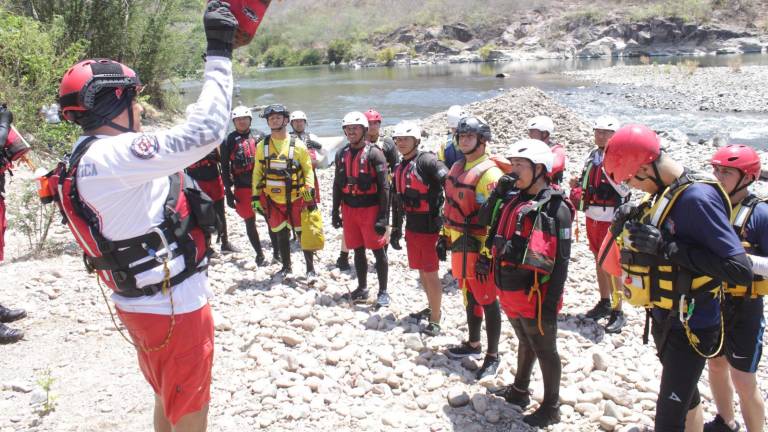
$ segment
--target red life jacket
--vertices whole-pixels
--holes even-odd
[[[218,156],[215,150],[202,159],[189,166],[185,171],[194,179],[200,181],[209,181],[217,179],[220,176]]]
[[[150,233],[129,239],[112,241],[105,238],[99,230],[99,218],[81,201],[77,188],[77,171],[80,160],[97,138],[89,137],[81,143],[69,159],[69,166],[62,162],[52,171],[45,176],[49,191],[80,248],[84,251],[84,262],[89,272],[96,271],[100,279],[116,293],[126,297],[136,297],[153,295],[161,290],[162,282],[137,288],[135,276],[146,271],[162,265],[163,259],[171,260],[182,255],[185,262],[185,270],[170,278],[169,286],[174,286],[196,273],[204,271],[207,267],[205,259],[209,254],[210,233],[216,228],[216,217],[212,201],[201,191],[190,177],[182,173],[175,174],[169,177],[171,183],[169,194],[165,202],[165,220]],[[167,253],[168,246],[175,243],[177,247]]]
[[[343,182],[342,191],[342,197],[345,202],[355,207],[373,206],[378,204],[378,184],[376,180],[376,176],[375,169],[370,162],[369,157],[371,147],[371,143],[366,143],[364,147],[353,156],[351,147],[348,144],[342,151],[341,160],[344,165],[345,178]]]
[[[492,252],[494,259],[494,280],[500,291],[499,295],[506,312],[526,318],[541,318],[541,304],[546,295],[550,275],[554,268],[558,249],[558,227],[555,219],[547,215],[547,205],[552,201],[559,205],[559,201],[567,202],[562,191],[547,189],[535,200],[522,200],[517,196],[503,206],[493,241]]]
[[[429,187],[419,174],[417,169],[418,159],[425,153],[420,153],[409,161],[403,161],[396,166],[394,176],[396,191],[402,203],[405,212],[411,214],[429,214],[432,210],[429,193]]]
[[[619,206],[626,201],[612,186],[602,168],[602,163],[598,164],[593,163],[595,153],[599,150],[596,149],[591,152],[584,170],[583,170],[580,184],[582,197],[579,202],[579,210],[585,210],[591,206],[595,206],[607,208],[614,208]]]
[[[251,137],[247,138],[243,138],[240,136],[234,137],[234,148],[229,150],[231,171],[233,176],[239,176],[248,173],[248,174],[252,173],[255,163],[256,143],[255,139]]]
[[[444,216],[446,226],[459,230],[466,234],[470,234],[474,236],[482,236],[487,234],[487,226],[479,224],[478,213],[481,206],[477,203],[475,189],[483,174],[489,169],[497,165],[496,161],[490,158],[472,167],[470,170],[465,171],[466,160],[457,161],[452,166],[446,179],[445,188],[446,203],[444,207]]]

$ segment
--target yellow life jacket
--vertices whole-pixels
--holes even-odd
[[[748,242],[746,236],[746,227],[750,220],[755,207],[762,202],[768,202],[768,198],[761,198],[754,195],[750,195],[735,207],[731,219],[731,223],[742,242],[745,249],[749,254],[757,254],[760,250],[759,246],[768,247],[768,245],[758,245]],[[739,285],[723,284],[726,293],[736,297],[743,297],[747,295],[751,298],[756,298],[760,296],[768,295],[768,280],[762,276],[754,275],[753,282],[750,287]]]
[[[623,285],[622,295],[631,305],[646,308],[657,307],[668,310],[678,307],[680,299],[687,295],[703,293],[708,291],[717,294],[721,289],[722,282],[704,274],[693,274],[689,271],[660,256],[640,253],[630,246],[628,240],[629,234],[626,227],[617,241],[620,251]],[[693,173],[686,173],[663,191],[654,201],[652,195],[647,195],[640,204],[642,213],[635,221],[653,226],[661,230],[665,221],[681,194],[694,183],[703,183],[711,185],[718,191],[730,217],[731,207],[728,195],[714,177]]]
[[[300,163],[294,158],[295,152],[295,136],[290,138],[287,158],[283,155],[276,151],[273,155],[270,151],[271,135],[264,137],[263,148],[263,159],[259,161],[263,166],[263,172],[261,188],[267,196],[278,202],[293,202],[300,198],[304,175]]]

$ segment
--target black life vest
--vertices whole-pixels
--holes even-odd
[[[79,163],[97,137],[90,137],[83,141],[69,158],[69,165],[61,161],[55,169],[46,175],[49,191],[80,248],[84,251],[83,258],[88,272],[96,271],[100,279],[116,293],[125,297],[152,296],[161,290],[162,282],[141,287],[136,286],[136,275],[160,266],[164,259],[170,260],[183,255],[186,269],[170,278],[169,286],[175,286],[196,273],[205,271],[207,267],[207,258],[210,254],[210,235],[216,228],[216,216],[211,199],[199,189],[194,180],[184,173],[178,173],[169,177],[170,189],[164,205],[165,211],[164,221],[150,233],[124,240],[108,240],[100,233],[98,217],[81,201],[77,188],[77,172]],[[177,247],[168,252],[169,246],[175,243]]]

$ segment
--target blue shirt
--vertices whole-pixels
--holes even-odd
[[[761,256],[768,256],[768,204],[764,202],[759,202],[754,208],[751,216],[744,229],[745,236],[745,240],[754,246],[757,246],[754,254]]]
[[[724,259],[737,255],[745,253],[740,240],[731,225],[723,202],[719,193],[713,186],[702,183],[697,183],[688,187],[677,200],[664,223],[664,228],[673,234],[675,241],[691,246],[705,249]],[[720,322],[720,313],[719,302],[709,295],[701,295],[696,298],[696,304],[693,315],[689,322],[690,328],[705,328],[717,326]],[[656,308],[653,311],[655,319],[664,321],[666,315],[666,311]],[[673,319],[673,328],[680,328],[682,323],[677,319]],[[676,309],[673,313],[677,314]]]

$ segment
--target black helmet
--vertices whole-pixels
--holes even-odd
[[[284,105],[280,104],[271,104],[266,107],[262,113],[261,117],[266,119],[273,114],[281,114],[287,118],[290,116],[290,112],[288,110]]]
[[[491,140],[491,128],[485,121],[477,117],[465,117],[459,120],[456,132],[458,134],[476,134],[486,142]]]

